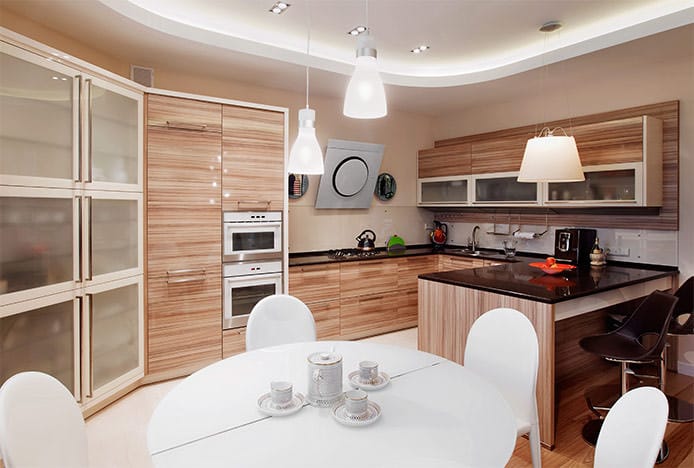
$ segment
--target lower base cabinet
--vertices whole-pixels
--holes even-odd
[[[333,300],[331,301],[311,303],[306,304],[312,312],[315,321],[317,338],[319,340],[338,340],[341,336],[341,331],[340,326],[341,322],[340,309],[340,300]]]
[[[246,337],[246,327],[238,328],[226,330],[223,331],[222,348],[222,356],[225,358],[245,352],[246,348],[245,335]]]

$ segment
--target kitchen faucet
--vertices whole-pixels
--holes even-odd
[[[479,225],[475,225],[472,232],[472,251],[475,252],[476,250],[478,241],[477,240],[477,232],[480,228],[480,226]]]

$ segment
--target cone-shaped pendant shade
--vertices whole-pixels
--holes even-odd
[[[307,108],[299,110],[299,126],[298,135],[290,151],[289,160],[287,169],[289,173],[300,174],[324,174],[323,154],[315,134],[315,110]]]
[[[531,138],[527,142],[518,178],[518,182],[573,182],[585,180],[575,140],[573,136],[554,136],[550,135]]]
[[[371,45],[369,36],[359,37],[359,43],[354,71],[348,85],[344,102],[343,113],[346,117],[365,119],[381,118],[387,115],[387,106],[384,86],[377,67],[376,55],[376,49]]]

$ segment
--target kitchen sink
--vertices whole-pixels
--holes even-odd
[[[482,253],[478,250],[464,249],[460,249],[456,251],[455,252],[471,256],[480,256],[481,254]]]

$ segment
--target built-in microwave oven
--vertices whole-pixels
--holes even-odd
[[[223,223],[223,262],[232,262],[281,258],[282,254],[282,212],[224,212]]]
[[[242,327],[245,326],[253,307],[262,299],[268,296],[282,293],[282,263],[279,259],[272,261],[254,261],[223,264],[223,329]]]

